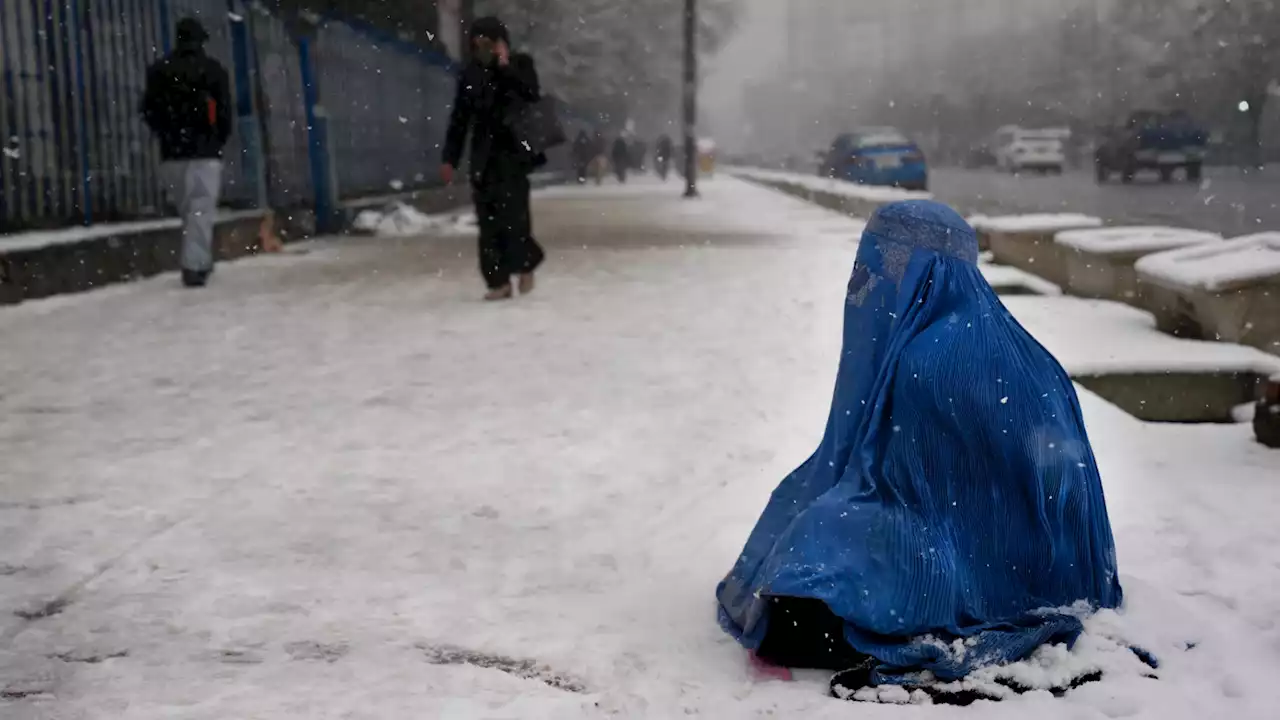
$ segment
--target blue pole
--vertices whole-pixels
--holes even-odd
[[[298,42],[301,76],[303,87],[305,117],[308,128],[308,146],[314,195],[317,229],[321,232],[328,232],[332,225],[334,209],[328,150],[327,123],[320,100],[311,48],[311,39],[300,35]]]
[[[3,71],[3,87],[6,101],[5,106],[7,110],[5,121],[4,132],[0,134],[0,146],[7,150],[10,144],[10,137],[18,134],[17,100],[14,83],[14,69],[9,56],[10,50],[8,43],[0,43],[0,67]],[[0,155],[0,167],[5,169],[0,175],[0,229],[4,228],[21,213],[21,175],[15,172],[11,173],[6,170],[14,161],[5,155]],[[0,12],[0,37],[9,38],[9,32],[6,19],[8,12]],[[10,183],[12,183],[13,196],[9,195]]]
[[[161,27],[161,37],[163,54],[168,55],[172,50],[172,37],[173,29],[171,21],[170,4],[170,0],[159,0],[158,6],[159,10],[159,19]]]
[[[230,38],[235,82],[237,125],[243,148],[244,174],[252,183],[255,207],[263,208],[267,206],[266,196],[263,147],[260,124],[256,121],[253,87],[253,78],[255,74],[249,49],[251,41],[244,13],[237,11],[237,0],[227,0],[228,13],[233,18],[230,23]]]

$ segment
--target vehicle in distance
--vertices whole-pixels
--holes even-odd
[[[1125,122],[1113,127],[1102,128],[1095,152],[1095,169],[1098,182],[1106,182],[1112,174],[1118,174],[1123,182],[1131,182],[1139,171],[1152,170],[1157,171],[1162,182],[1170,182],[1177,170],[1182,169],[1188,181],[1197,182],[1201,179],[1202,168],[1209,137],[1207,132],[1196,124],[1186,112],[1176,111],[1166,113],[1145,110],[1132,113]]]
[[[928,169],[924,154],[918,145],[898,130],[891,128],[864,128],[839,135],[832,143],[823,162],[820,174],[833,178],[859,184],[898,187],[905,189],[925,191],[928,187]]]
[[[997,130],[992,144],[995,149],[996,164],[1000,169],[1014,173],[1032,172],[1062,174],[1066,161],[1064,143],[1070,136],[1069,130],[1054,128],[1032,129],[1015,126],[1006,126]]]

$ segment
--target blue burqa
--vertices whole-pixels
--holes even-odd
[[[956,212],[935,202],[914,201],[886,205],[872,218],[863,237],[847,292],[842,353],[828,425],[817,452],[777,487],[730,574],[717,587],[721,625],[749,649],[758,649],[769,625],[770,598],[821,599],[844,624],[845,640],[853,649],[879,662],[871,677],[875,683],[912,682],[926,669],[941,681],[959,679],[978,667],[1020,660],[1044,642],[1073,642],[1080,632],[1082,610],[1119,606],[1122,596],[1102,486],[1072,382],[1056,360],[1013,319],[978,270],[976,233]]]

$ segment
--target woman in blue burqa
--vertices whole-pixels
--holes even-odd
[[[865,230],[847,290],[842,354],[828,424],[817,452],[777,487],[732,570],[717,588],[720,624],[763,662],[853,673],[854,685],[922,685],[958,680],[980,667],[1019,661],[1044,643],[1072,643],[1082,630],[1081,611],[1119,606],[1122,596],[1103,490],[1072,382],[1055,359],[1012,318],[978,270],[976,233],[956,212],[932,201],[888,204],[875,215]]]

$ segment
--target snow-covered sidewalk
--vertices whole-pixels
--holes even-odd
[[[676,183],[556,189],[540,193],[534,212],[550,257],[536,295],[507,304],[482,304],[472,241],[454,234],[317,243],[306,254],[260,257],[220,268],[206,292],[184,293],[164,278],[0,310],[0,718],[365,718],[848,717],[1269,718],[1280,702],[1280,455],[1253,444],[1246,426],[1145,426],[1089,394],[1083,398],[1107,487],[1129,607],[1109,628],[1161,656],[1161,680],[1126,677],[1089,685],[1060,700],[1043,694],[967,709],[855,705],[825,698],[825,676],[801,673],[793,683],[754,681],[740,649],[715,626],[713,594],[776,483],[817,446],[837,361],[845,287],[859,223],[762,187],[726,178],[707,183],[700,203],[681,201]]]

